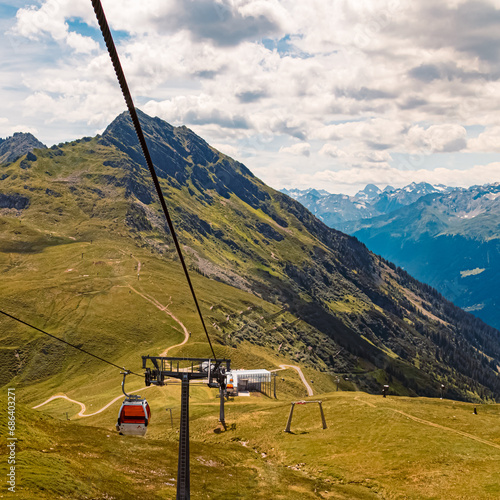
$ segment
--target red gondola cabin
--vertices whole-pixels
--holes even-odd
[[[126,398],[123,402],[120,410],[116,427],[120,434],[127,435],[134,435],[145,436],[151,416],[149,405],[145,399],[130,399]]]

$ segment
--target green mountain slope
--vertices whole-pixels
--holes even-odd
[[[369,252],[360,241],[327,227],[297,202],[263,184],[245,166],[216,151],[186,127],[175,128],[141,112],[140,116],[168,204],[192,270],[203,308],[220,353],[233,356],[238,365],[276,367],[283,361],[292,361],[320,372],[345,374],[351,386],[378,393],[381,384],[389,382],[394,393],[438,395],[441,382],[445,384],[448,395],[455,398],[500,397],[500,345],[498,332],[444,300],[440,295]],[[139,354],[155,354],[183,340],[180,326],[157,305],[168,308],[192,332],[188,343],[170,354],[208,355],[208,347],[199,327],[178,263],[128,116],[123,113],[99,136],[36,151],[34,161],[26,157],[1,168],[3,202],[0,220],[1,302],[7,310],[93,350],[97,349],[121,365],[137,366]],[[7,378],[23,385],[27,399],[77,387],[80,392],[89,394],[96,388],[94,376],[102,374],[94,404],[105,400],[117,384],[107,379],[108,369],[1,318],[2,358],[9,367]],[[20,161],[27,161],[30,168],[20,169]],[[325,390],[333,382],[325,375]]]
[[[428,196],[409,206],[385,216],[359,222],[349,228],[349,232],[367,244],[369,248],[407,270],[412,275],[434,287],[457,305],[479,317],[496,328],[500,328],[498,281],[500,274],[500,185],[477,186],[448,194]]]

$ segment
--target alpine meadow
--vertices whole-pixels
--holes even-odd
[[[226,430],[217,422],[218,390],[194,384],[190,398],[191,486],[195,498],[415,498],[499,498],[500,489],[500,333],[448,301],[435,290],[371,251],[355,238],[328,227],[295,200],[258,180],[244,165],[216,150],[186,126],[176,127],[138,111],[144,132],[218,358],[231,358],[232,368],[265,368],[275,373],[276,396],[256,393],[226,401]],[[29,134],[17,134],[1,142],[0,245],[0,309],[71,344],[136,372],[141,370],[141,356],[210,357],[209,349],[128,113],[122,113],[100,134],[46,148]],[[120,371],[6,316],[0,318],[2,407],[7,407],[7,388],[16,388],[17,498],[171,498],[175,497],[180,399],[179,384],[145,387],[140,377],[127,378],[127,388],[148,398],[152,414],[147,437],[120,436],[114,429],[120,402]],[[290,433],[283,433],[292,400],[322,400],[328,428],[322,429],[317,406],[296,407]],[[387,398],[381,398],[383,385],[389,386]],[[8,426],[2,418],[2,435]]]

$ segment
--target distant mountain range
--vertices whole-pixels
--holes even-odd
[[[472,312],[496,328],[500,328],[500,292],[497,285],[500,275],[500,183],[474,187],[467,189],[413,183],[401,189],[387,187],[383,191],[371,184],[354,196],[325,194],[314,190],[293,190],[288,193],[302,203],[329,225],[355,236],[367,245],[374,252],[395,263],[420,280],[434,287],[450,300],[466,310]]]
[[[331,194],[324,190],[308,189],[304,190],[294,189],[282,189],[281,191],[297,200],[327,225],[336,229],[343,231],[351,227],[350,222],[381,216],[413,203],[425,195],[448,193],[462,188],[453,188],[442,185],[433,185],[426,183],[413,183],[407,186],[398,189],[388,186],[383,190],[373,184],[369,184],[362,190],[352,196],[341,194]]]

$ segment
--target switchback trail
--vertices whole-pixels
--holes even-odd
[[[270,371],[277,371],[284,370],[288,368],[291,368],[298,372],[299,376],[305,387],[309,396],[313,396],[314,395],[313,391],[311,387],[308,383],[300,367],[299,367],[295,365],[290,365],[280,364],[280,369],[272,370]]]
[[[128,286],[131,290],[152,304],[157,308],[172,318],[181,327],[184,334],[184,340],[180,343],[167,348],[159,355],[163,357],[166,356],[171,349],[184,345],[189,339],[189,332],[184,324],[172,313],[168,309],[170,303],[166,306],[162,304],[152,296],[138,291],[133,286],[129,285]],[[78,414],[79,417],[89,417],[101,413],[116,402],[124,398],[123,395],[118,396],[112,400],[99,410],[90,414],[85,414],[86,410],[86,405],[79,401],[70,398],[64,394],[60,394],[52,396],[45,401],[31,408],[36,409],[56,399],[65,399],[80,406],[81,410]],[[134,391],[129,392],[140,392],[155,386],[150,386]],[[134,257],[138,263],[138,272],[140,272],[141,265],[139,260]]]
[[[171,346],[164,350],[160,355],[161,357],[165,357],[171,349],[182,346],[182,345],[186,344],[189,339],[189,332],[184,324],[172,313],[168,310],[169,304],[165,306],[153,297],[150,295],[142,293],[138,291],[132,286],[128,284],[128,286],[132,291],[151,303],[157,308],[172,318],[176,322],[177,322],[182,329],[185,337],[181,343]]]
[[[85,414],[86,410],[86,405],[79,401],[70,398],[64,394],[57,395],[53,395],[45,401],[31,408],[35,409],[39,408],[52,401],[56,399],[64,399],[68,401],[79,405],[81,409],[77,416],[82,417],[88,417],[93,416],[102,412],[112,405],[113,403],[125,397],[121,395],[115,398],[99,410],[93,413],[89,414]],[[133,391],[129,391],[130,393],[141,392],[147,389],[149,389],[156,386],[151,386],[142,388],[138,390]]]

